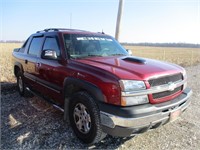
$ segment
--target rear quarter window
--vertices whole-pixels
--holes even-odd
[[[25,49],[27,48],[28,44],[27,44],[30,39],[29,37],[24,43],[20,49],[20,51],[18,51],[24,53]]]

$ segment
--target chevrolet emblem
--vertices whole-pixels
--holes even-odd
[[[169,91],[173,91],[176,87],[176,86],[173,82],[169,82],[168,85],[168,89]]]

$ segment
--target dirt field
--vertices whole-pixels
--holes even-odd
[[[115,138],[108,136],[102,141],[96,145],[88,146],[80,142],[76,137],[68,124],[63,121],[63,114],[46,102],[37,97],[25,98],[20,97],[16,90],[15,78],[13,76],[13,72],[11,60],[11,52],[14,47],[18,47],[22,44],[13,44],[1,45],[0,52],[1,74],[1,142],[1,149],[76,149],[83,149],[87,148],[104,149],[140,149],[144,150],[167,149],[191,149],[195,150],[200,148],[200,118],[199,120],[200,112],[199,110],[200,106],[200,94],[199,90],[200,84],[200,49],[187,49],[171,50],[171,55],[168,55],[169,50],[161,48],[160,50],[156,50],[146,47],[132,47],[133,52],[135,55],[147,57],[156,57],[160,59],[164,58],[165,61],[174,62],[186,66],[188,77],[188,86],[192,88],[193,92],[192,98],[192,103],[185,113],[177,120],[159,128],[137,136],[133,138],[124,139],[120,138]],[[183,59],[179,58],[179,53],[185,53]],[[148,56],[144,56],[147,52]],[[174,54],[177,58],[175,60]]]

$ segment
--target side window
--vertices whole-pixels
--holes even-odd
[[[60,56],[60,52],[58,44],[56,38],[51,37],[47,37],[45,40],[43,48],[43,50],[49,50],[47,49],[54,50],[55,50],[58,57]]]
[[[20,49],[20,51],[18,51],[23,53],[24,52],[26,47],[27,47],[27,44],[30,38],[28,38],[24,43]]]
[[[34,37],[31,42],[29,49],[28,54],[37,56],[39,53],[40,52],[43,40],[42,41],[43,37]]]

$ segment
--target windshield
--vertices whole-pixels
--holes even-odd
[[[122,55],[128,55],[127,51],[113,38],[108,36],[100,36],[89,34],[88,35],[84,34],[64,34],[64,38],[66,49],[67,52],[70,57],[76,59],[76,58],[93,57],[102,57]]]

